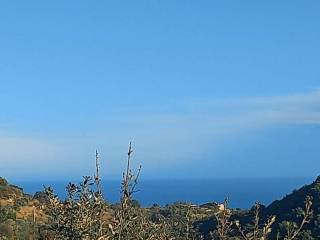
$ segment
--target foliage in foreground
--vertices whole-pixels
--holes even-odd
[[[60,200],[54,193],[53,189],[49,187],[36,196],[40,203],[38,207],[43,209],[46,217],[42,221],[38,221],[34,210],[32,219],[21,221],[16,218],[16,211],[19,206],[0,206],[0,239],[21,239],[74,240],[78,239],[85,240],[211,240],[215,239],[224,240],[266,240],[271,239],[292,240],[296,239],[305,240],[320,239],[320,215],[314,215],[314,206],[318,208],[319,196],[305,197],[304,208],[298,208],[293,211],[295,217],[286,218],[268,213],[268,209],[257,203],[249,212],[230,209],[226,200],[223,204],[210,204],[199,206],[186,203],[177,203],[163,207],[155,205],[150,208],[141,208],[133,196],[136,190],[141,168],[135,173],[131,169],[132,147],[130,143],[128,152],[127,165],[121,184],[121,197],[119,203],[112,205],[107,203],[103,196],[100,177],[99,156],[96,152],[96,172],[93,177],[86,176],[80,184],[69,183],[66,188],[67,196],[65,200]],[[1,185],[6,186],[7,182]]]

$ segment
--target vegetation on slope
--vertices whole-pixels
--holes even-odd
[[[70,183],[67,187],[67,199],[61,200],[56,196],[53,189],[49,187],[33,196],[25,194],[21,188],[10,184],[4,179],[0,177],[0,239],[34,239],[107,240],[183,240],[209,239],[234,240],[238,239],[253,240],[281,239],[286,240],[298,239],[305,240],[320,239],[320,177],[313,183],[293,192],[282,199],[274,202],[267,207],[257,204],[249,210],[229,209],[227,200],[223,204],[209,203],[200,206],[181,202],[163,207],[156,205],[149,208],[141,208],[138,202],[133,198],[138,182],[140,170],[133,172],[130,166],[132,154],[131,144],[128,152],[127,167],[123,175],[120,200],[118,204],[108,204],[103,197],[100,175],[99,158],[96,154],[96,172],[93,177],[84,177],[82,182],[78,184]]]

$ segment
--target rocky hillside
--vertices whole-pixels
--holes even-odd
[[[39,200],[35,197],[28,194],[24,193],[23,189],[17,186],[7,183],[9,182],[5,179],[0,177],[0,207],[10,207],[14,209],[16,213],[17,218],[24,218],[31,217],[31,215],[36,214],[40,212],[41,204]]]
[[[18,204],[18,205],[22,205],[27,202],[31,197],[23,192],[23,189],[17,186],[9,184],[7,180],[3,178],[0,177],[0,206],[12,206]]]

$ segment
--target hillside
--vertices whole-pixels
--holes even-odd
[[[3,178],[0,177],[0,198],[5,205],[6,200],[7,201],[9,202],[14,199],[19,199],[25,197],[27,196],[23,193],[23,189],[17,186],[9,184],[7,180]]]
[[[304,202],[307,196],[311,196],[313,200],[313,209],[315,215],[320,214],[320,175],[312,184],[306,185],[299,189],[295,190],[291,193],[285,196],[283,199],[274,201],[268,206],[264,209],[263,214],[266,215],[277,215],[279,220],[285,220],[293,217],[292,209],[303,208],[304,206]]]
[[[0,240],[2,236],[21,236],[21,240],[28,236],[30,237],[35,236],[35,226],[44,226],[48,224],[48,213],[45,213],[49,206],[47,205],[45,192],[40,192],[32,196],[24,193],[22,188],[10,184],[4,178],[0,178]],[[305,224],[302,231],[297,239],[305,240],[320,239],[320,176],[314,182],[290,193],[280,200],[276,200],[268,206],[260,206],[260,223],[266,222],[269,216],[276,215],[276,220],[272,227],[273,231],[270,235],[270,239],[275,239],[278,232],[283,232],[283,227],[284,221],[293,222],[298,226],[301,221],[301,214],[304,207],[304,202],[307,196],[312,196],[312,203],[313,217],[309,223]],[[180,235],[177,239],[184,239],[183,224],[187,224],[188,230],[192,225],[197,233],[203,235],[205,239],[211,239],[210,233],[216,229],[217,225],[215,214],[224,211],[224,205],[218,204],[214,202],[198,206],[184,203],[178,203],[162,207],[156,205],[150,208],[140,208],[139,203],[134,200],[134,204],[133,208],[141,210],[140,214],[144,215],[144,221],[150,217],[151,221],[159,221],[160,218],[172,224],[175,233],[177,226],[179,227],[178,231]],[[254,208],[248,210],[234,209],[230,209],[231,214],[230,219],[231,222],[238,221],[244,226],[251,226],[254,213]],[[118,204],[112,205],[107,204],[104,211],[104,219],[111,223],[115,223],[113,216],[122,207]],[[232,234],[237,240],[237,230],[233,224],[233,230]],[[181,222],[176,226],[175,221]]]
[[[313,183],[304,186],[297,190],[295,190],[290,194],[286,195],[283,199],[275,201],[265,208],[262,212],[265,219],[267,216],[276,215],[278,220],[276,222],[278,225],[285,221],[291,221],[299,223],[302,217],[301,212],[305,207],[305,201],[307,196],[310,196],[312,200],[312,206],[313,216],[309,223],[306,224],[304,228],[310,231],[311,235],[316,238],[320,240],[320,175]]]
[[[24,193],[23,189],[17,186],[8,183],[6,179],[0,177],[0,239],[5,236],[14,237],[14,236],[19,239],[24,239],[31,235],[31,227],[35,218],[39,223],[46,221],[46,216],[41,208],[39,201],[33,198],[31,195]]]
[[[273,226],[273,234],[271,234],[271,238],[276,238],[276,233],[283,231],[283,226],[284,222],[294,222],[297,226],[301,222],[302,216],[302,212],[305,207],[305,201],[308,195],[312,198],[312,206],[313,216],[309,223],[304,225],[304,232],[301,234],[299,239],[320,239],[320,176],[312,183],[304,186],[299,189],[293,191],[292,193],[288,194],[280,200],[276,200],[269,205],[260,207],[260,222],[266,222],[270,216],[276,216],[276,220]],[[239,220],[242,225],[251,225],[254,215],[254,208],[247,210],[233,210],[230,220]],[[215,217],[209,217],[209,218],[196,222],[196,224],[199,229],[205,236],[209,236],[210,231],[216,227],[217,223]]]

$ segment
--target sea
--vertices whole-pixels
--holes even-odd
[[[219,179],[205,179],[189,180],[185,179],[173,180],[141,180],[137,186],[137,191],[134,195],[134,199],[138,200],[141,206],[148,207],[156,204],[163,206],[177,202],[186,202],[194,204],[202,204],[210,202],[222,202],[228,198],[229,204],[232,208],[250,209],[254,203],[258,202],[262,204],[267,205],[276,200],[281,199],[288,194],[304,185],[309,184],[314,180],[312,177],[300,177],[298,178],[265,178]],[[44,189],[44,186],[50,186],[54,189],[56,194],[63,200],[66,196],[65,186],[69,183],[66,181],[47,181],[43,182],[31,181],[20,181],[13,183],[23,188],[26,193],[31,194]],[[107,201],[111,203],[119,202],[120,192],[120,181],[103,181],[103,193]]]

